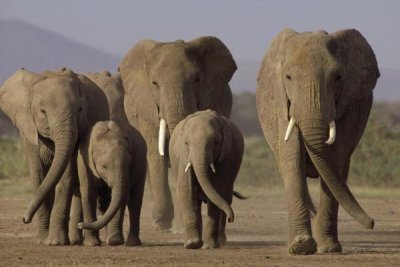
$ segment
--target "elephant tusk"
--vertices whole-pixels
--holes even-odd
[[[329,137],[327,141],[326,140],[326,144],[331,145],[335,142],[336,134],[336,127],[335,122],[336,121],[332,120],[329,125]]]
[[[159,136],[159,140],[158,144],[159,154],[162,156],[166,155],[165,154],[165,149],[166,131],[166,122],[165,120],[161,118],[160,121]]]
[[[189,162],[186,167],[185,170],[185,174],[191,166],[191,163]]]
[[[292,131],[295,124],[295,121],[293,117],[291,117],[289,122],[287,130],[285,136],[284,140],[286,141],[284,142],[288,141],[288,140],[290,136]]]
[[[209,163],[211,164],[209,165],[213,173],[216,173],[216,171],[215,167],[213,163]]]

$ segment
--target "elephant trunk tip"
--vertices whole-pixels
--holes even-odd
[[[78,229],[83,230],[83,229],[88,230],[99,230],[99,228],[95,225],[92,223],[79,222],[77,225]]]
[[[374,219],[370,218],[370,219],[365,225],[366,229],[374,229]]]
[[[24,216],[23,216],[22,220],[24,224],[28,224],[32,222],[32,219],[35,212],[34,212],[33,208],[33,204],[32,201],[29,205],[29,206],[26,211]]]
[[[32,222],[32,219],[29,217],[25,215],[22,219],[22,220],[24,224],[28,224]]]
[[[233,223],[234,221],[234,213],[232,209],[230,209],[228,213],[227,211],[228,222],[230,223]]]

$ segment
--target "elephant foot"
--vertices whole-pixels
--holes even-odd
[[[318,248],[317,252],[321,254],[330,253],[340,253],[342,252],[342,248],[341,244],[337,241],[334,241],[333,238],[328,238],[323,241],[318,241]]]
[[[141,238],[130,236],[129,236],[126,242],[126,245],[129,246],[141,246],[142,244],[141,240],[139,239]]]
[[[82,245],[83,241],[83,237],[82,233],[78,232],[71,233],[70,231],[69,237],[71,246],[72,245]]]
[[[111,235],[107,238],[107,242],[106,243],[111,246],[115,246],[124,244],[124,238],[122,234],[120,233],[116,233]]]
[[[303,235],[298,235],[294,237],[289,247],[289,253],[295,255],[305,255],[314,254],[317,250],[317,244],[312,236],[311,236],[307,234],[301,234]]]
[[[187,249],[197,249],[202,247],[203,245],[203,243],[201,239],[187,239],[184,244],[184,247]]]
[[[85,236],[83,241],[83,245],[88,247],[101,246],[101,241],[98,236],[90,235],[86,235],[88,236]]]
[[[154,224],[153,229],[159,232],[170,232],[174,231],[172,229],[172,223],[166,223],[158,222]]]
[[[48,236],[44,242],[45,245],[50,246],[63,246],[70,245],[70,241],[68,237],[65,233],[57,235],[55,234],[51,235],[51,234]]]
[[[212,249],[219,248],[220,246],[220,245],[219,241],[215,240],[211,240],[209,241],[205,241],[203,247],[202,245],[202,249]]]

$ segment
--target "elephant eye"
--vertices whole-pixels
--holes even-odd
[[[291,75],[287,74],[286,77],[287,80],[291,80]]]
[[[45,116],[46,116],[46,111],[44,109],[40,109],[40,113]]]
[[[107,165],[102,165],[102,169],[107,170]]]
[[[197,74],[194,79],[195,83],[199,83],[201,80],[201,75],[199,74]]]
[[[342,78],[341,75],[337,75],[335,78],[336,83],[337,82],[341,81]]]

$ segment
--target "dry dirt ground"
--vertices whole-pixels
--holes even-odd
[[[152,229],[149,199],[146,199],[142,216],[142,225],[141,238],[144,243],[142,247],[130,247],[122,246],[112,247],[105,245],[98,247],[71,246],[63,247],[48,247],[35,244],[35,223],[24,225],[21,221],[21,216],[29,201],[30,196],[12,197],[0,196],[0,266],[53,265],[97,266],[101,265],[134,266],[152,266],[156,265],[167,266],[313,266],[400,266],[400,198],[376,197],[362,197],[358,199],[371,216],[375,218],[376,227],[373,231],[365,230],[341,210],[340,215],[340,237],[343,247],[343,254],[299,256],[290,256],[287,252],[287,216],[284,196],[277,194],[271,194],[267,192],[252,197],[247,200],[235,200],[233,205],[236,215],[235,222],[227,226],[228,243],[225,247],[213,250],[187,250],[182,247],[183,236],[174,234],[157,232]]]

